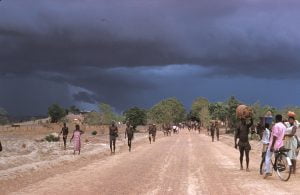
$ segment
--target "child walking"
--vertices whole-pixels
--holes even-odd
[[[265,160],[265,156],[270,142],[270,126],[267,122],[265,125],[265,130],[263,131],[262,140],[263,147],[262,148],[262,163],[261,163],[262,165]],[[263,174],[263,170],[260,170],[261,175]]]

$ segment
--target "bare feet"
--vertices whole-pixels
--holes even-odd
[[[250,172],[250,169],[248,168],[247,167],[246,172]]]
[[[273,175],[270,173],[266,173],[264,177],[265,180],[268,176],[269,177]]]

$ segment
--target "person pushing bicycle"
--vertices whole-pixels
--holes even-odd
[[[286,126],[283,124],[282,119],[282,115],[276,115],[275,119],[276,123],[273,127],[272,129],[269,147],[268,148],[265,159],[265,170],[266,170],[264,178],[266,178],[270,176],[272,176],[271,171],[271,160],[272,156],[275,151],[279,151],[283,146],[284,145],[283,141],[286,129]]]

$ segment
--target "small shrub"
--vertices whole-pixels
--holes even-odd
[[[93,135],[97,135],[97,131],[93,131],[92,134]]]
[[[46,141],[51,142],[58,142],[59,141],[59,137],[55,136],[51,134],[49,136],[48,134],[45,138]]]

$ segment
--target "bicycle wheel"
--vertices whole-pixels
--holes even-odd
[[[291,173],[291,160],[283,153],[279,153],[276,159],[275,166],[276,164],[276,172],[279,177],[282,181],[288,181],[290,177]]]

